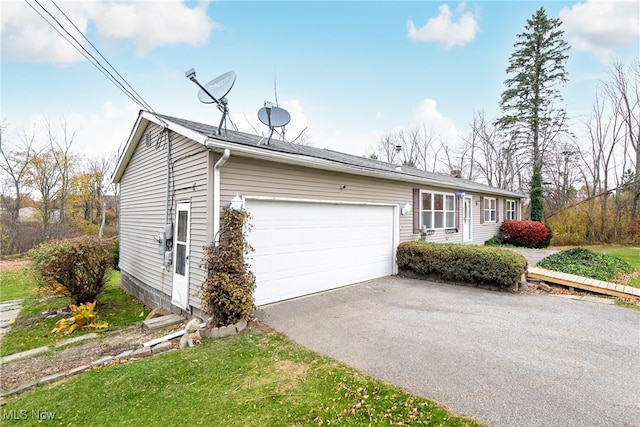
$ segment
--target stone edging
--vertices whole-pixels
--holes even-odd
[[[99,367],[113,361],[120,361],[127,360],[134,361],[145,357],[154,355],[174,349],[172,341],[165,341],[151,346],[142,346],[134,350],[128,350],[113,356],[104,356],[94,361],[87,365],[83,365],[64,372],[53,374],[43,377],[36,381],[25,383],[5,393],[0,393],[0,399],[13,395],[18,394],[31,389],[38,385],[42,385],[48,383],[79,374],[93,368]],[[246,319],[242,319],[235,324],[217,328],[204,329],[200,332],[203,338],[218,338],[238,333],[245,329],[247,325]],[[35,354],[27,354],[34,350],[27,351],[3,358],[6,362],[8,357],[13,356],[15,361]],[[19,356],[25,354],[23,358]]]

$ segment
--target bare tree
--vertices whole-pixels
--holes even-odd
[[[610,80],[604,84],[605,91],[611,102],[615,113],[619,118],[624,128],[623,138],[625,146],[625,155],[631,155],[632,165],[631,183],[630,188],[633,193],[633,200],[631,212],[631,220],[634,225],[638,219],[638,206],[640,202],[640,147],[639,143],[640,137],[640,60],[636,58],[626,71],[621,61],[617,59],[613,64],[610,71]]]
[[[19,212],[22,205],[23,196],[28,193],[27,176],[32,165],[32,158],[34,153],[35,129],[29,133],[23,129],[22,136],[19,144],[13,147],[7,147],[7,142],[5,134],[7,126],[3,125],[0,128],[0,154],[2,158],[0,169],[5,177],[10,183],[12,194],[3,194],[4,202],[13,222],[17,221],[19,216]]]
[[[71,148],[78,134],[78,130],[70,130],[66,118],[60,122],[60,132],[57,132],[46,117],[43,117],[47,132],[49,143],[51,147],[51,153],[55,162],[56,166],[59,170],[60,180],[60,187],[58,197],[60,222],[64,222],[67,218],[68,204],[68,198],[70,187],[70,179],[74,164],[77,159],[71,152]]]
[[[471,131],[469,135],[463,138],[464,144],[462,152],[468,154],[471,165],[469,174],[470,178],[479,177],[489,185],[500,188],[518,191],[523,191],[522,173],[529,165],[525,162],[522,149],[513,135],[501,132],[495,124],[487,120],[484,111],[475,113],[471,124]]]

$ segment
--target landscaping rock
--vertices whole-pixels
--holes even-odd
[[[185,317],[175,314],[170,314],[163,316],[154,318],[143,321],[143,329],[150,331],[155,331],[171,327],[181,323],[185,321]]]
[[[156,354],[167,351],[173,349],[173,345],[170,341],[167,341],[160,343],[152,347],[151,348],[152,354]]]
[[[165,309],[161,308],[156,308],[152,310],[151,310],[149,314],[147,316],[145,320],[148,320],[153,319],[159,317],[165,316],[170,314],[170,312]]]
[[[91,363],[91,366],[94,367],[100,366],[105,364],[113,360],[115,358],[112,356],[105,356]]]
[[[44,377],[39,380],[37,384],[42,385],[40,384],[45,384],[49,382],[55,381],[59,379],[61,379],[67,376],[67,374],[65,373],[57,373],[55,374],[49,375]]]
[[[541,290],[545,291],[546,292],[551,292],[552,288],[550,286],[543,282],[541,282],[537,284],[537,287]]]
[[[49,350],[49,346],[44,346],[18,353],[11,354],[5,357],[0,358],[0,364],[3,364],[22,359],[27,358],[41,354]]]
[[[136,349],[131,353],[130,357],[133,358],[139,358],[148,356],[152,354],[152,352],[151,347],[143,347]]]
[[[117,360],[125,359],[129,357],[130,357],[133,352],[133,350],[127,350],[115,356],[114,359]]]
[[[243,318],[241,318],[235,325],[237,332],[240,332],[245,329],[247,325],[247,321]]]
[[[89,365],[82,365],[68,371],[67,374],[69,376],[78,374],[82,372],[86,371],[92,367]]]
[[[32,388],[36,385],[36,382],[27,382],[29,383],[25,383],[14,389],[5,394],[4,396],[9,396],[15,394],[17,394]]]
[[[219,338],[223,336],[221,331],[220,328],[206,328],[201,331],[201,336],[204,338]]]

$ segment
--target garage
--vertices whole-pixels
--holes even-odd
[[[252,271],[256,276],[255,302],[258,306],[318,292],[393,274],[394,270],[394,253],[397,242],[397,208],[390,205],[360,204],[276,200],[256,200],[246,199],[246,208],[251,215],[251,229],[248,240],[255,250],[248,256]]]

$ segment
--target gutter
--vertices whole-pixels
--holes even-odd
[[[221,157],[215,164],[214,167],[213,200],[213,231],[214,245],[217,246],[219,242],[220,221],[221,207],[220,182],[220,170],[229,158],[230,156],[230,150],[226,147]],[[207,147],[212,148],[207,141]]]
[[[522,194],[495,188],[490,189],[476,188],[472,185],[466,185],[462,182],[455,185],[451,183],[416,176],[396,171],[388,171],[373,169],[363,166],[340,164],[326,159],[310,158],[296,154],[265,150],[258,150],[254,147],[237,144],[222,140],[207,138],[205,142],[206,147],[210,149],[226,150],[231,149],[242,156],[264,160],[270,160],[282,163],[309,167],[317,169],[374,177],[415,184],[425,184],[437,187],[449,189],[455,188],[471,192],[485,193],[515,198],[523,198]]]

